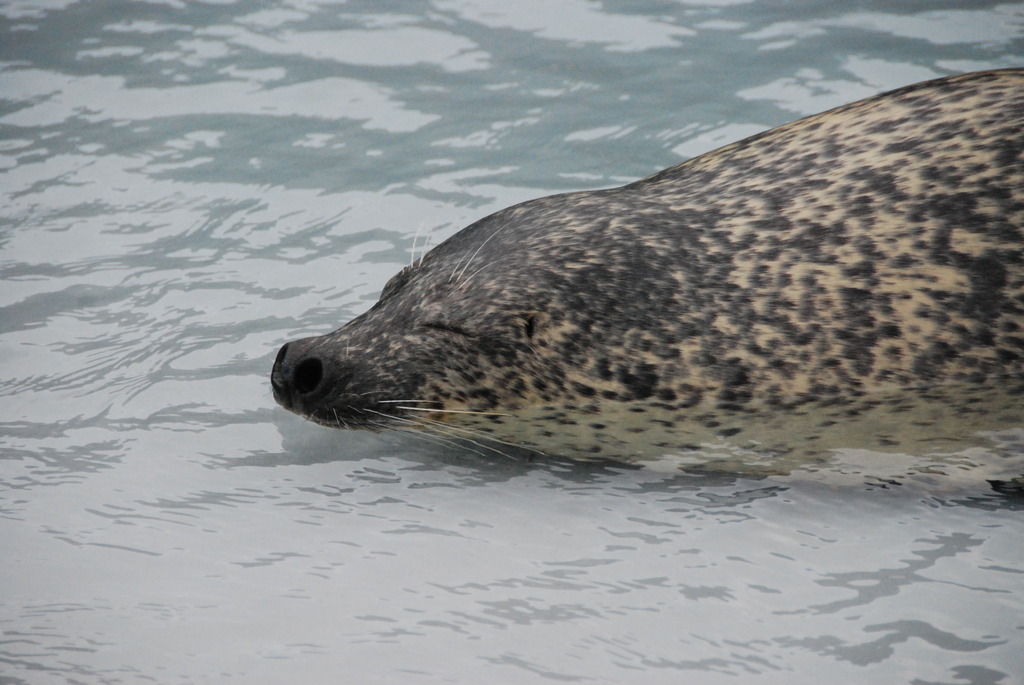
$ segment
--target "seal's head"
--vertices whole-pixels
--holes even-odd
[[[273,393],[280,404],[321,424],[345,427],[372,427],[383,424],[386,418],[417,412],[454,408],[482,410],[521,402],[532,390],[521,381],[522,373],[538,373],[538,358],[532,351],[539,316],[526,295],[511,288],[499,293],[484,279],[473,279],[470,270],[479,270],[493,255],[460,263],[449,250],[448,255],[434,252],[398,273],[385,286],[376,305],[332,334],[296,340],[281,347],[272,374]],[[481,381],[500,377],[499,383]]]
[[[271,377],[276,399],[285,407],[325,425],[348,427],[382,427],[387,418],[423,414],[427,410],[452,412],[502,410],[552,403],[580,404],[593,400],[675,399],[677,393],[659,385],[659,370],[674,366],[681,329],[664,311],[678,311],[687,296],[683,282],[666,274],[684,249],[685,232],[674,231],[674,239],[648,230],[653,217],[635,214],[640,200],[620,201],[621,189],[545,197],[500,211],[463,230],[393,277],[371,309],[331,334],[289,342],[280,351]],[[690,292],[691,305],[701,295]]]
[[[471,226],[398,273],[385,286],[376,305],[332,334],[293,341],[280,349],[271,379],[278,403],[321,424],[346,427],[373,427],[385,424],[387,418],[441,410],[483,411],[512,408],[555,397],[566,381],[565,364],[549,362],[552,329],[559,324],[548,315],[552,299],[574,289],[569,263],[580,248],[565,244],[559,264],[536,258],[545,234],[539,229],[544,215],[563,199],[548,198],[502,211]]]

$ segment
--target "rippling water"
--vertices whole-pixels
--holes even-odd
[[[329,431],[274,407],[267,379],[273,356],[283,341],[331,330],[366,308],[411,252],[502,206],[552,192],[621,184],[756,131],[899,85],[960,71],[1024,65],[1024,5],[998,2],[892,3],[706,1],[442,0],[427,2],[118,3],[16,0],[0,5],[0,451],[2,574],[0,578],[0,683],[278,682],[407,682],[1016,683],[1024,672],[1024,531],[1019,498],[951,482],[958,469],[972,475],[978,447],[951,454],[935,479],[891,480],[875,469],[887,456],[852,449],[846,479],[763,478],[727,472],[683,472],[484,457],[400,436]],[[1020,430],[988,437],[1020,455]]]

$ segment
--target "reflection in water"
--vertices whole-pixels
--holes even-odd
[[[1,680],[12,683],[243,680],[248,683],[429,680],[501,682],[543,678],[593,682],[829,682],[1010,683],[1022,671],[1020,491],[977,487],[995,467],[1019,462],[1022,439],[1012,397],[998,413],[965,412],[908,423],[881,405],[843,433],[810,414],[765,417],[758,436],[748,417],[695,423],[633,445],[646,464],[480,454],[416,435],[352,433],[319,428],[274,408],[265,374],[283,341],[333,329],[365,308],[413,251],[500,207],[551,192],[621,185],[717,144],[868,93],[948,72],[1021,65],[1022,13],[1015,3],[962,3],[940,10],[859,11],[840,4],[694,0],[649,7],[575,0],[524,3],[435,1],[400,8],[355,0],[345,3],[157,3],[11,2],[0,4],[0,279],[0,527],[6,562],[0,571]],[[782,468],[775,439],[799,432],[818,438]],[[683,449],[643,451],[684,432]],[[630,443],[609,428],[601,444]]]

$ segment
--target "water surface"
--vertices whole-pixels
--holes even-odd
[[[913,81],[976,69],[1024,65],[1024,5],[998,2],[884,3],[744,1],[434,0],[430,2],[120,3],[27,0],[0,5],[0,512],[4,562],[0,570],[0,681],[5,683],[278,682],[421,682],[1016,683],[1024,669],[1024,532],[1020,501],[983,483],[992,458],[1023,453],[1024,425],[946,452],[939,474],[918,466],[920,456],[846,447],[842,470],[777,477],[701,467],[704,446],[687,471],[543,460],[517,461],[405,436],[329,431],[276,408],[267,379],[276,349],[287,340],[331,330],[371,305],[386,280],[424,246],[509,203],[556,192],[618,185],[771,126]]]

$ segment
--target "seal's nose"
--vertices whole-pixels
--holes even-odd
[[[342,392],[348,386],[353,374],[351,368],[333,368],[337,365],[326,365],[321,358],[308,352],[308,347],[301,341],[295,341],[282,346],[277,355],[271,375],[271,382],[275,399],[284,407],[290,410],[300,412],[307,410],[330,392]]]
[[[274,364],[271,376],[271,382],[274,396],[276,401],[287,409],[291,409],[292,405],[291,381],[292,373],[291,365],[286,363],[287,354],[290,343],[282,346],[277,355]]]

